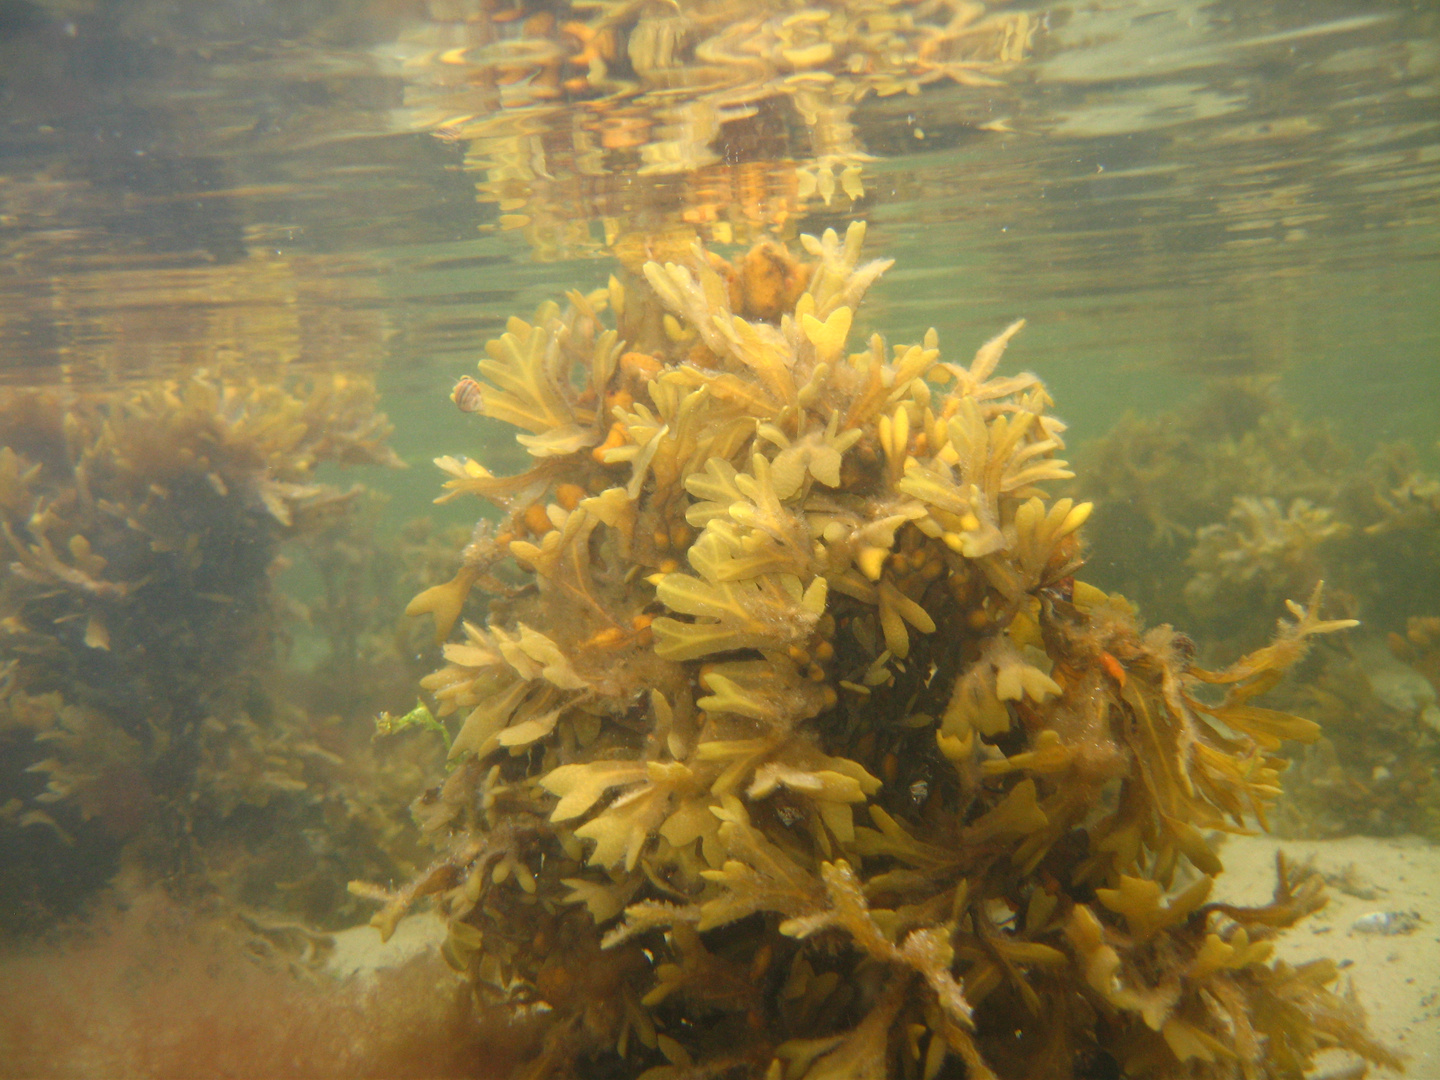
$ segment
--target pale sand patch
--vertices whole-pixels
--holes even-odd
[[[325,971],[332,976],[344,978],[354,975],[369,976],[379,970],[401,966],[415,956],[437,953],[447,934],[446,922],[433,912],[422,912],[401,918],[388,941],[382,943],[379,931],[370,925],[352,927],[333,933],[334,946],[325,963]]]
[[[1269,901],[1275,884],[1275,853],[1278,848],[1294,864],[1310,860],[1331,882],[1328,905],[1279,939],[1276,956],[1292,964],[1327,956],[1343,965],[1343,975],[1352,978],[1377,1039],[1408,1057],[1407,1076],[1421,1080],[1440,1078],[1440,848],[1415,837],[1387,838],[1352,837],[1332,840],[1279,840],[1268,836],[1228,838],[1219,851],[1226,870],[1219,878],[1214,898],[1249,906]],[[1417,913],[1421,919],[1412,933],[1387,935],[1354,930],[1356,919],[1390,912]],[[1391,1070],[1373,1070],[1371,1077],[1395,1077]]]

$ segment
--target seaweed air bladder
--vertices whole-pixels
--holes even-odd
[[[461,407],[514,425],[534,464],[518,476],[495,476],[476,460],[445,456],[446,500],[479,495],[504,515],[478,527],[453,580],[422,592],[409,610],[434,615],[445,661],[422,685],[455,732],[448,773],[414,808],[443,854],[402,890],[351,885],[384,905],[374,921],[386,934],[415,900],[429,895],[449,922],[446,958],[472,979],[478,999],[549,1017],[517,1076],[766,1077],[1296,1077],[1332,1048],[1393,1066],[1327,960],[1294,967],[1270,960],[1273,938],[1323,903],[1320,880],[1280,866],[1273,904],[1247,909],[1208,900],[1221,866],[1211,835],[1260,822],[1280,789],[1282,740],[1314,740],[1317,725],[1256,703],[1317,636],[1350,624],[1322,619],[1320,590],[1282,619],[1271,643],[1216,672],[1193,665],[1194,643],[1170,627],[1141,628],[1130,605],[1078,579],[1088,504],[1046,497],[1045,484],[1068,478],[1059,423],[1038,377],[996,373],[1018,321],[981,347],[968,366],[943,360],[933,330],[917,345],[851,339],[859,304],[890,261],[862,259],[864,224],[803,239],[801,255],[769,243],[730,263],[704,250],[511,321],[454,396]]]

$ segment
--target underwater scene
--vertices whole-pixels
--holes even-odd
[[[0,1078],[576,1078],[580,1080],[1274,1080],[1440,1075],[1440,6],[1412,0],[0,0]]]

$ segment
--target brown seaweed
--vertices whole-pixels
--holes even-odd
[[[1440,603],[1429,583],[1440,579],[1440,481],[1421,467],[1420,454],[1405,444],[1386,444],[1365,457],[1325,425],[1301,419],[1280,395],[1272,379],[1213,379],[1191,405],[1151,418],[1128,417],[1088,448],[1075,490],[1097,501],[1091,536],[1108,557],[1096,577],[1108,588],[1119,588],[1153,618],[1185,618],[1212,656],[1234,657],[1262,630],[1283,598],[1306,594],[1325,579],[1333,608],[1363,620],[1366,629],[1320,648],[1300,680],[1276,687],[1279,706],[1302,709],[1323,723],[1323,735],[1313,744],[1284,751],[1296,761],[1276,823],[1290,835],[1405,832],[1440,835],[1440,805],[1434,688],[1426,683],[1424,655],[1408,639]]]
[[[0,400],[0,543],[6,566],[0,580],[0,741],[7,767],[0,781],[6,871],[0,878],[0,921],[7,929],[83,902],[121,863],[181,887],[217,887],[234,901],[291,906],[311,917],[334,919],[347,899],[339,883],[362,867],[392,871],[401,823],[382,810],[374,783],[359,784],[368,733],[322,709],[310,711],[279,687],[286,615],[297,602],[276,585],[289,542],[322,538],[333,555],[363,496],[316,480],[321,464],[396,464],[372,382],[359,376],[262,374],[221,364],[211,370],[85,390],[11,391]],[[305,837],[329,832],[320,857]],[[324,629],[328,612],[317,604],[314,623]],[[350,610],[352,636],[366,624]],[[245,835],[264,820],[263,839]],[[319,556],[323,572],[337,560]]]
[[[496,477],[476,461],[446,456],[448,498],[472,493],[500,507],[505,520],[466,548],[461,572],[411,605],[437,617],[446,661],[423,685],[455,729],[450,772],[414,808],[443,853],[404,890],[352,886],[386,906],[375,922],[386,933],[413,901],[432,895],[450,922],[446,956],[484,999],[548,1013],[547,1031],[521,1075],[763,1076],[770,1080],[892,1076],[1298,1078],[1329,1048],[1393,1065],[1324,961],[1296,968],[1271,960],[1273,938],[1324,902],[1318,878],[1281,871],[1273,903],[1250,910],[1208,901],[1222,863],[1208,834],[1261,825],[1280,788],[1282,742],[1316,738],[1316,724],[1257,703],[1321,635],[1353,624],[1322,619],[1320,589],[1282,621],[1272,643],[1217,671],[1194,665],[1195,644],[1167,625],[1144,630],[1127,602],[1076,579],[1089,504],[1045,494],[1066,477],[1061,424],[1038,377],[995,374],[1016,323],[982,347],[968,366],[942,361],[934,331],[919,345],[889,347],[877,333],[850,345],[859,303],[889,262],[862,260],[863,225],[804,239],[803,260],[778,250],[728,263],[702,250],[510,323],[456,403],[515,425],[535,464],[521,476]],[[461,621],[462,603],[479,582],[492,593],[484,621]],[[514,565],[521,583],[506,586],[496,569]]]

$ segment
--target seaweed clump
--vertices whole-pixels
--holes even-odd
[[[1183,616],[1207,646],[1203,660],[1216,663],[1239,655],[1285,597],[1308,594],[1323,579],[1333,608],[1362,619],[1366,629],[1328,642],[1312,656],[1303,679],[1277,687],[1279,707],[1299,709],[1322,723],[1325,734],[1313,744],[1286,750],[1298,763],[1276,812],[1276,829],[1290,836],[1411,832],[1440,837],[1440,745],[1436,739],[1436,693],[1423,662],[1425,625],[1440,601],[1431,583],[1440,580],[1440,479],[1425,471],[1413,446],[1384,443],[1366,456],[1326,426],[1299,418],[1269,378],[1214,379],[1190,405],[1153,417],[1129,416],[1085,451],[1075,489],[1097,503],[1089,534],[1106,559],[1094,572],[1104,586],[1118,588],[1156,619]]]
[[[217,886],[233,900],[276,903],[275,880],[289,883],[286,901],[308,914],[335,909],[354,870],[394,870],[386,845],[397,830],[371,802],[343,793],[363,764],[339,722],[298,709],[279,688],[285,595],[274,585],[286,544],[336,530],[353,517],[361,487],[344,490],[316,480],[320,465],[397,465],[370,380],[341,374],[266,378],[223,365],[212,370],[83,392],[53,389],[9,393],[0,405],[0,548],[8,557],[0,585],[0,839],[0,923],[9,928],[45,920],[84,901],[126,861],[148,878]],[[330,835],[322,855],[305,838],[323,829]]]
[[[449,498],[475,494],[501,507],[503,522],[478,527],[455,577],[418,595],[410,611],[434,613],[446,664],[424,680],[440,717],[457,716],[449,776],[415,803],[418,819],[446,850],[405,889],[351,888],[386,904],[374,921],[385,934],[416,898],[433,895],[449,921],[446,958],[472,978],[478,996],[550,1018],[521,1075],[688,1077],[1299,1077],[1330,1048],[1391,1064],[1326,960],[1295,967],[1271,960],[1274,937],[1323,903],[1320,881],[1281,870],[1273,904],[1249,909],[1208,901],[1221,865],[1208,831],[1242,831],[1278,794],[1282,739],[1313,740],[1314,723],[1254,703],[1323,634],[1350,624],[1321,619],[1319,589],[1265,647],[1216,672],[1193,665],[1194,644],[1167,625],[1142,630],[1127,602],[1075,579],[1089,504],[1047,497],[1043,485],[1068,478],[1059,423],[1038,377],[995,373],[1018,322],[984,345],[968,366],[942,361],[933,330],[920,344],[889,348],[878,334],[847,351],[858,304],[889,262],[861,260],[864,225],[804,239],[805,259],[770,244],[728,263],[696,246],[687,264],[650,262],[633,278],[514,319],[453,396],[461,408],[515,424],[535,464],[518,476],[495,476],[475,460],[440,458]],[[476,586],[491,594],[484,623],[459,618]]]

